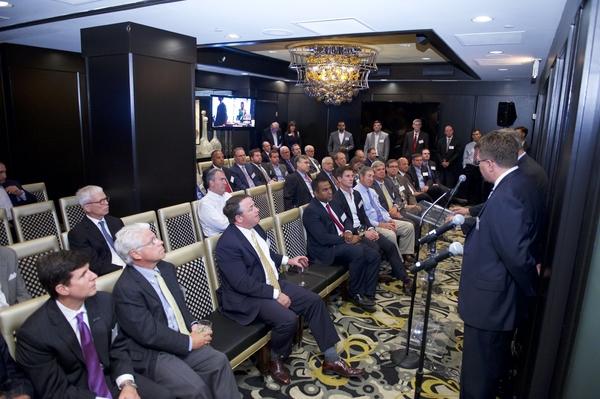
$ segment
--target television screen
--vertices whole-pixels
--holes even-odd
[[[255,126],[255,99],[249,98],[232,97],[216,96],[212,96],[211,100],[212,104],[211,114],[212,118],[212,127],[225,129],[242,128],[250,128]]]

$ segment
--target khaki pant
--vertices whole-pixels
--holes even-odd
[[[406,254],[414,254],[415,238],[415,233],[413,224],[411,222],[400,220],[391,220],[396,226],[396,230],[395,232],[386,228],[376,227],[376,231],[398,245],[399,252],[401,255]],[[395,239],[399,236],[399,240]]]

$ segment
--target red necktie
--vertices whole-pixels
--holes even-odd
[[[344,227],[337,218],[332,211],[332,210],[329,204],[326,204],[326,208],[330,218],[334,223],[339,230],[343,233],[344,231]]]
[[[414,134],[413,143],[413,148],[412,152],[415,153],[416,153],[417,144],[418,140],[418,133],[415,132]]]

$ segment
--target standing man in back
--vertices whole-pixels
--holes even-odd
[[[337,130],[331,133],[329,137],[328,145],[327,149],[329,154],[333,156],[338,152],[343,152],[347,154],[354,149],[354,141],[352,133],[345,130],[346,125],[344,121],[339,121],[337,125]]]
[[[389,142],[389,135],[381,130],[382,129],[382,125],[380,121],[376,120],[373,124],[373,131],[367,134],[367,135],[364,147],[364,151],[368,152],[369,149],[374,148],[376,157],[385,162],[388,158],[390,145]]]
[[[425,131],[421,131],[422,123],[421,119],[414,119],[412,123],[413,130],[406,133],[402,149],[402,153],[405,158],[410,159],[412,154],[419,153],[425,148],[429,148],[429,136]]]

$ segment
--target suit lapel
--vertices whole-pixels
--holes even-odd
[[[71,326],[59,308],[54,299],[49,299],[46,305],[48,309],[48,314],[50,322],[57,331],[53,333],[51,332],[40,332],[46,334],[52,334],[59,339],[63,341],[66,345],[81,362],[85,364],[81,347]]]
[[[129,273],[136,282],[150,297],[154,298],[155,301],[159,303],[162,310],[162,303],[155,290],[142,274],[137,271],[133,266],[127,265],[124,270],[124,273]]]
[[[237,238],[242,244],[245,249],[251,253],[260,264],[261,262],[260,258],[257,252],[254,248],[238,228],[234,225],[230,225],[234,234]],[[258,230],[257,233],[258,235]]]
[[[94,345],[98,354],[100,361],[103,365],[108,366],[109,364],[109,357],[108,355],[109,349],[100,344],[106,341],[106,328],[103,317],[95,300],[93,298],[86,301],[86,307],[90,328],[94,342]]]

